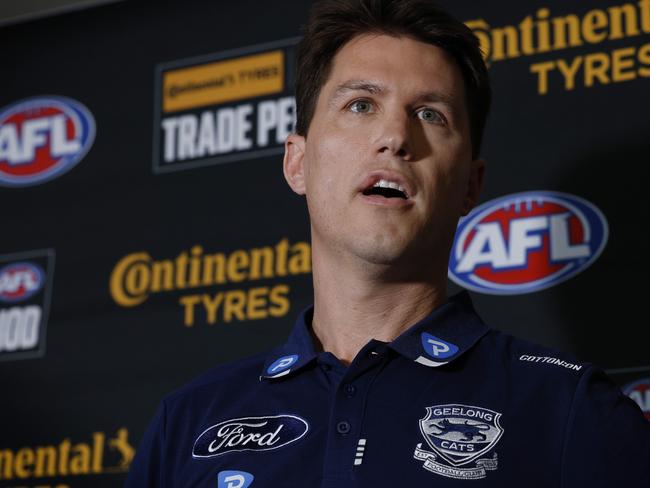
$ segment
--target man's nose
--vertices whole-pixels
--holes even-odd
[[[409,160],[413,157],[412,150],[412,132],[411,121],[407,113],[401,111],[399,112],[386,113],[378,128],[378,136],[375,145],[379,154],[391,157],[396,156],[405,160]]]

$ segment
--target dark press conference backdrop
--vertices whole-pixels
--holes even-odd
[[[282,142],[293,126],[294,51],[310,2],[195,1],[124,2],[0,28],[0,207],[2,211],[0,259],[0,487],[120,487],[144,430],[160,398],[209,368],[268,348],[284,340],[297,313],[310,303],[312,293],[308,221],[304,201],[290,192],[281,176]],[[476,31],[483,44],[496,95],[482,150],[488,169],[481,211],[462,222],[450,267],[450,289],[469,288],[481,314],[495,328],[572,353],[578,360],[599,363],[650,416],[650,337],[644,312],[647,304],[650,124],[647,114],[650,70],[650,1],[502,1],[491,2],[441,1]]]

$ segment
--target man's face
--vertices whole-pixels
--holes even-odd
[[[368,262],[431,271],[431,267],[446,269],[449,249],[458,218],[469,210],[478,198],[483,170],[482,161],[472,161],[469,123],[462,74],[453,59],[442,49],[407,37],[368,34],[356,37],[342,47],[333,60],[329,78],[321,89],[307,138],[291,134],[286,143],[285,174],[290,185],[297,193],[306,195],[311,220],[313,248],[343,256],[353,256]]]

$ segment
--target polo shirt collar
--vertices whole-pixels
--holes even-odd
[[[313,314],[313,306],[311,306],[300,313],[287,341],[284,345],[273,350],[266,360],[260,376],[260,380],[280,377],[285,376],[302,368],[316,358],[317,356],[311,335],[311,325]]]
[[[490,330],[475,312],[469,294],[465,291],[451,297],[448,302],[436,308],[427,316],[409,328],[387,346],[406,358],[428,367],[438,367],[451,362],[460,357]],[[309,307],[300,314],[286,343],[278,348],[274,349],[268,357],[261,373],[260,380],[277,378],[291,374],[303,368],[317,357],[311,334],[311,325],[313,314],[313,307]]]
[[[408,329],[390,343],[389,347],[404,356],[420,364],[431,367],[438,367],[458,359],[488,332],[489,328],[476,313],[468,292],[464,291],[451,297],[448,302],[434,309],[431,313]]]

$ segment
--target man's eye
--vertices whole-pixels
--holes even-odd
[[[351,103],[349,107],[352,112],[359,113],[368,113],[372,111],[372,105],[369,101],[363,100],[358,100]]]
[[[426,108],[418,111],[418,117],[423,120],[430,123],[445,123],[444,117],[438,112],[430,108]]]

